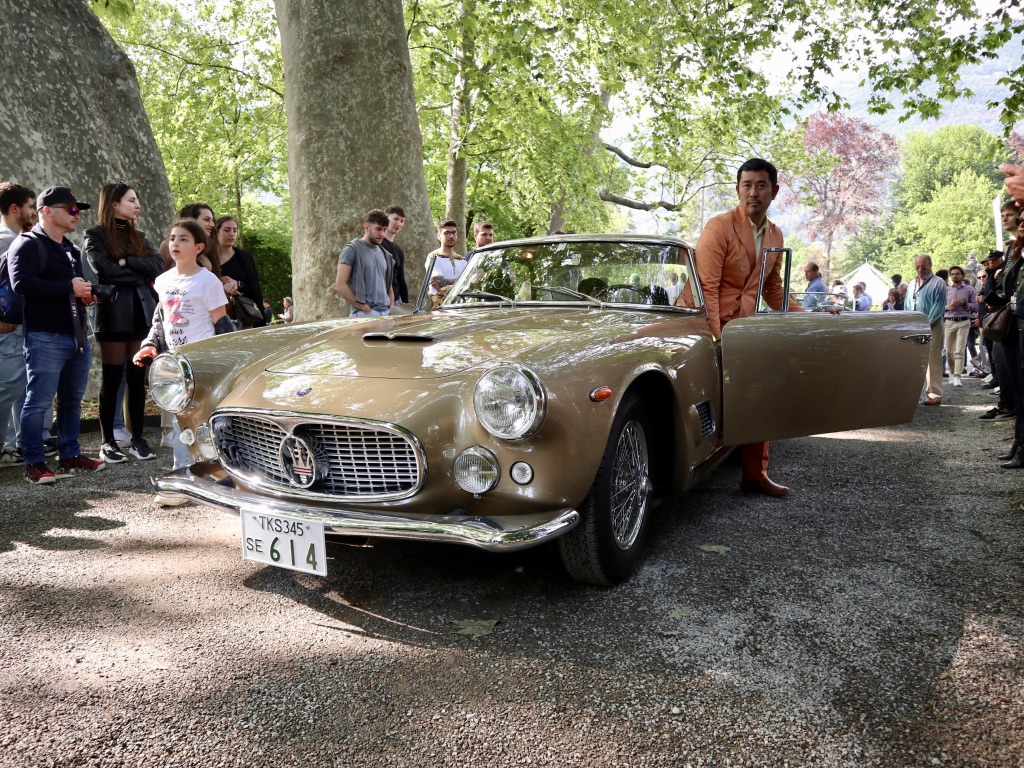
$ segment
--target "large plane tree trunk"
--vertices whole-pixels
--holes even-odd
[[[0,66],[6,75],[4,88],[0,88],[0,143],[3,160],[0,176],[38,191],[53,185],[71,186],[79,198],[94,205],[83,214],[78,233],[95,224],[99,189],[109,181],[123,181],[135,187],[144,206],[139,225],[158,241],[175,213],[168,179],[140,95],[134,68],[86,3],[81,0],[0,0]]]
[[[406,208],[407,226],[397,241],[406,253],[406,277],[412,295],[421,283],[425,255],[436,246],[422,162],[422,144],[414,98],[412,76],[401,0],[379,0],[370,4],[359,0],[275,0],[284,64],[286,108],[289,126],[289,182],[293,214],[293,289],[298,319],[307,320],[340,316],[344,305],[334,292],[338,255],[346,242],[363,234],[362,222],[367,211],[394,203]]]

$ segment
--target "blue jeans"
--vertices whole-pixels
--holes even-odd
[[[21,412],[25,394],[26,382],[26,372],[24,342],[24,335],[20,325],[17,331],[0,335],[0,448],[18,443],[21,429]],[[8,426],[12,427],[9,433]]]
[[[84,351],[79,351],[73,335],[38,332],[28,332],[25,338],[27,373],[26,396],[22,411],[22,425],[21,444],[26,464],[42,463],[45,459],[42,435],[45,411],[52,408],[54,397],[58,400],[56,425],[58,453],[61,460],[71,459],[81,454],[79,442],[82,399],[86,389],[92,359],[90,346],[87,340]]]
[[[372,311],[368,312],[352,309],[350,313],[350,317],[382,316],[389,316],[390,311],[389,307],[382,310],[373,309]]]

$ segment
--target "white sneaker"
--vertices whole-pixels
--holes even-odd
[[[953,375],[952,378],[952,387],[962,387],[962,380],[960,376]]]
[[[173,448],[173,431],[163,432],[160,443],[160,447],[165,448]]]
[[[154,498],[155,503],[161,506],[170,507],[178,506],[186,504],[188,501],[188,497],[175,495],[174,496],[157,493]]]
[[[131,444],[132,438],[131,433],[122,427],[114,428],[114,441],[121,447],[125,447]]]
[[[993,375],[994,374],[990,373],[981,381],[985,384],[991,383],[993,379]]]

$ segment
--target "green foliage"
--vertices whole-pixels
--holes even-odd
[[[968,252],[985,253],[995,245],[992,200],[1002,194],[1002,178],[993,165],[1011,156],[1012,151],[1000,138],[975,126],[956,125],[941,128],[929,134],[918,132],[910,134],[902,147],[902,175],[897,185],[893,209],[863,225],[861,232],[849,245],[849,252],[887,272],[913,273],[913,260],[918,253],[930,253],[937,269],[963,263]]]
[[[136,5],[135,0],[89,0],[90,5],[99,18],[126,19],[132,15],[136,9]]]
[[[966,262],[966,252],[985,253],[995,245],[992,200],[998,195],[998,188],[990,179],[979,175],[971,169],[956,171],[950,182],[935,189],[930,199],[914,206],[901,216],[899,223],[904,239],[914,243],[919,252],[930,253],[936,269]]]
[[[261,203],[253,198],[248,197],[243,200],[243,210],[240,247],[252,253],[256,264],[264,297],[270,300],[275,314],[283,311],[282,298],[293,295],[291,254],[292,246],[290,207],[286,205]]]
[[[191,8],[157,0],[135,0],[135,13],[125,17],[103,17],[104,23],[135,64],[144,103],[159,146],[177,205],[202,199],[220,213],[242,214],[243,196],[260,193],[282,198],[287,194],[286,157],[286,127],[283,97],[283,78],[276,21],[271,4],[249,0],[232,0]]]
[[[976,176],[987,179],[994,185],[1001,185],[1002,175],[995,166],[1011,159],[1013,153],[1003,140],[979,127],[971,125],[949,125],[930,133],[918,131],[910,133],[905,140],[902,149],[902,176],[895,189],[895,198],[902,205],[911,206],[930,200],[938,190],[950,184],[958,173],[969,169]]]

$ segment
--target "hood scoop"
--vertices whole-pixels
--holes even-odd
[[[408,332],[371,332],[363,335],[361,339],[365,342],[397,342],[420,343],[432,343],[439,337],[435,335]]]

